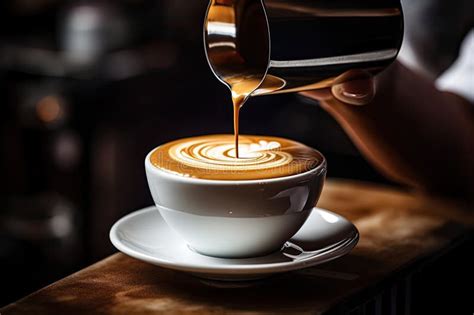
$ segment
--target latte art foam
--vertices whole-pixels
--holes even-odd
[[[298,174],[314,168],[321,163],[322,157],[318,152],[300,143],[282,138],[259,136],[241,136],[239,143],[239,157],[237,159],[233,135],[210,135],[183,139],[168,143],[157,148],[151,155],[151,161],[153,165],[163,170],[184,176],[207,179],[234,180],[273,178]]]
[[[192,140],[176,144],[169,149],[169,155],[176,161],[195,168],[214,170],[228,170],[237,171],[260,170],[271,168],[280,167],[289,164],[293,159],[290,153],[279,151],[281,147],[279,142],[273,141],[269,142],[265,140],[260,140],[257,144],[247,140],[239,142],[239,158],[236,158],[235,146],[224,139],[218,139],[212,140],[200,139]]]

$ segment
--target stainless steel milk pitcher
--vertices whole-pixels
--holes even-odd
[[[207,12],[204,25],[204,41],[207,60],[213,72],[220,81],[229,86],[235,78],[250,78],[257,82],[252,95],[258,95],[308,90],[329,87],[338,80],[344,80],[352,70],[362,70],[354,72],[376,74],[389,65],[397,57],[403,37],[403,18],[400,0],[211,0]]]

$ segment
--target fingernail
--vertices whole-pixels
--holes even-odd
[[[345,103],[358,106],[365,105],[373,99],[374,95],[374,89],[372,83],[369,82],[369,85],[365,84],[364,83],[365,87],[352,89],[350,88],[354,86],[354,82],[350,83],[343,83],[333,86],[331,90],[335,98]]]
[[[363,99],[368,97],[370,95],[367,93],[353,93],[346,91],[342,89],[342,94],[347,97],[350,98]]]

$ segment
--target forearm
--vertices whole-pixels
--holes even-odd
[[[322,106],[338,120],[357,146],[372,163],[384,173],[395,180],[424,190],[439,191],[448,194],[459,194],[464,196],[473,191],[474,171],[474,122],[470,112],[469,104],[457,96],[438,91],[431,82],[425,80],[399,64],[397,62],[377,78],[377,92],[373,102],[364,106],[353,106],[331,99],[324,101]]]

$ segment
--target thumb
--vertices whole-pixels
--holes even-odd
[[[334,97],[340,101],[347,104],[359,106],[368,104],[375,96],[375,86],[374,79],[372,77],[345,82],[336,84],[331,87],[331,91]]]

